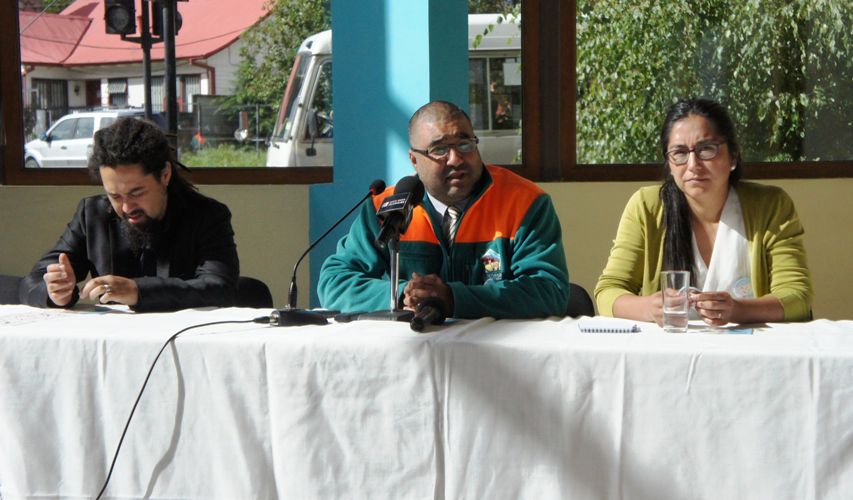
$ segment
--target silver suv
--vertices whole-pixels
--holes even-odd
[[[111,124],[120,116],[144,116],[144,111],[137,109],[122,109],[120,110],[110,110],[72,113],[62,117],[46,132],[41,134],[38,139],[25,143],[25,168],[54,167],[85,167],[92,150],[94,132]]]

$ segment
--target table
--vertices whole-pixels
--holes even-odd
[[[721,333],[664,334],[655,325],[643,323],[639,334],[581,334],[574,319],[551,319],[535,321],[461,321],[417,335],[406,324],[374,321],[288,328],[251,324],[218,325],[187,332],[168,348],[156,367],[129,430],[107,493],[107,498],[396,498],[743,499],[847,499],[853,495],[853,321],[817,321],[801,324],[772,324],[744,336]],[[120,310],[69,312],[3,305],[0,309],[0,494],[3,500],[30,498],[93,498],[100,488],[124,423],[151,361],[163,342],[180,328],[207,321],[254,318],[270,311],[247,309],[189,310],[166,314],[135,314]]]

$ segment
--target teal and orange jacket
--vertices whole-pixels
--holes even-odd
[[[473,196],[459,222],[455,242],[449,248],[442,234],[440,217],[432,207],[428,197],[414,209],[410,225],[400,240],[398,298],[413,272],[438,275],[452,290],[454,305],[453,318],[525,318],[564,315],[568,301],[569,285],[560,224],[549,196],[535,184],[505,169],[489,165],[484,170],[481,190]],[[363,206],[349,233],[339,241],[336,253],[323,262],[317,291],[323,307],[348,312],[387,310],[389,306],[389,250],[379,250],[373,242],[380,231],[376,211],[383,199],[395,191],[392,187]]]

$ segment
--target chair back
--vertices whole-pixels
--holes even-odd
[[[574,317],[585,316],[595,316],[595,311],[594,304],[589,294],[582,286],[575,283],[569,283],[570,289],[568,302],[566,312],[566,316]]]
[[[8,304],[15,305],[20,303],[18,291],[19,285],[22,279],[21,277],[5,275],[0,275],[0,304]]]
[[[263,308],[269,308],[273,307],[273,299],[270,291],[267,285],[262,281],[255,278],[240,276],[238,279],[235,306],[240,307]]]

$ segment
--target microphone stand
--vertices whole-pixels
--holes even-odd
[[[313,324],[318,325],[328,324],[328,317],[334,316],[338,311],[330,311],[322,312],[297,308],[297,269],[302,261],[314,247],[351,214],[368,198],[384,189],[384,182],[374,181],[369,192],[341,218],[310,245],[299,258],[293,268],[288,297],[288,303],[286,308],[274,310],[271,315],[271,323],[275,326],[297,326]]]
[[[395,234],[388,242],[388,246],[390,255],[390,267],[389,271],[390,285],[390,295],[389,310],[385,311],[376,311],[357,315],[355,319],[362,320],[366,319],[410,322],[415,314],[411,311],[399,309],[397,305],[397,287],[399,283],[399,234]]]

